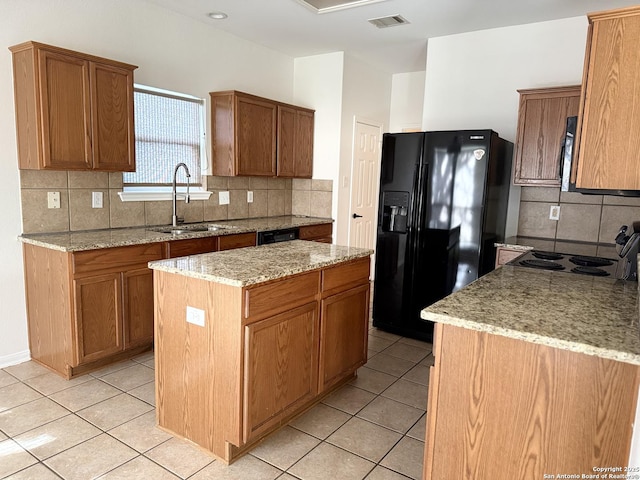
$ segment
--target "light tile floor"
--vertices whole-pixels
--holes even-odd
[[[277,432],[229,467],[186,442],[155,428],[153,354],[149,353],[67,382],[34,362],[27,362],[0,370],[0,478],[39,480],[57,479],[82,480],[97,478],[112,479],[184,479],[259,480],[282,479],[324,480],[334,478],[379,480],[420,479],[422,473],[429,366],[433,364],[430,344],[402,337],[371,328],[369,338],[369,362],[358,371],[358,377],[338,390],[286,427]]]

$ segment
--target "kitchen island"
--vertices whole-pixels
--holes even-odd
[[[158,425],[173,434],[191,440],[228,464],[264,437],[310,407],[331,391],[354,376],[356,370],[366,362],[369,309],[369,250],[297,240],[287,242],[152,262],[148,265],[154,270],[156,405]]]
[[[640,382],[640,331],[638,325],[638,283],[531,269],[506,265],[422,311],[421,318],[437,322],[434,344],[435,363],[430,376],[424,479],[474,479],[611,478],[582,476],[600,474],[607,468],[620,468],[620,474],[638,454],[632,452],[633,429]],[[639,470],[627,472],[640,476]]]

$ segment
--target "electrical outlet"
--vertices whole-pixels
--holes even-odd
[[[51,209],[59,209],[61,208],[60,203],[60,192],[48,192],[47,194],[48,208]]]
[[[555,205],[550,207],[550,210],[549,219],[552,220],[558,221],[560,217],[560,207],[559,205]]]
[[[93,192],[92,193],[92,208],[103,208],[103,192],[95,191]]]
[[[186,306],[186,322],[203,327],[205,326],[205,312],[204,310],[189,306]]]
[[[227,191],[222,191],[220,192],[219,193],[219,205],[227,205],[230,203],[229,192]]]
[[[247,194],[247,202],[249,203],[253,203],[253,191],[248,191]]]

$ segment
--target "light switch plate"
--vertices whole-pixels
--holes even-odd
[[[103,208],[103,192],[95,191],[93,192],[92,193],[92,208]]]
[[[558,221],[560,216],[560,207],[559,205],[555,205],[550,207],[550,210],[549,219],[552,220]]]
[[[205,312],[204,310],[189,306],[186,306],[186,322],[203,327],[205,326]]]
[[[47,194],[48,208],[51,209],[59,209],[61,208],[60,203],[60,192],[48,192]]]
[[[247,194],[247,202],[249,203],[253,203],[253,191],[248,191]]]
[[[219,205],[227,205],[230,203],[229,192],[227,191],[222,191],[220,192],[219,193]]]

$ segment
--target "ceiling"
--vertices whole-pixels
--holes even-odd
[[[296,0],[146,0],[152,3],[179,13],[290,56],[297,57],[343,51],[373,66],[391,73],[398,73],[425,70],[427,38],[478,30],[579,16],[590,12],[634,5],[638,0],[388,0],[320,14]],[[402,15],[410,24],[379,29],[368,22],[369,19],[391,15]],[[220,10],[229,16],[224,20],[211,20],[206,14]]]

